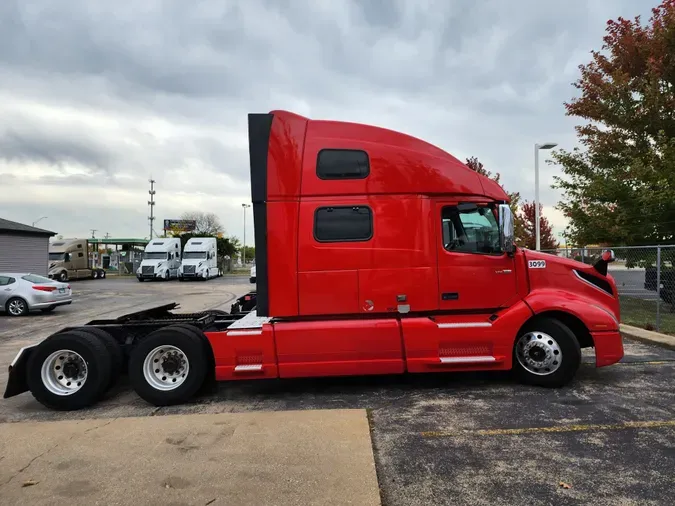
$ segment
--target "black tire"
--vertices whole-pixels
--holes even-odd
[[[158,406],[165,406],[183,403],[193,397],[203,384],[206,376],[208,363],[203,340],[196,336],[194,332],[178,326],[170,326],[156,330],[140,341],[133,350],[129,362],[129,374],[131,385],[139,396],[151,404]],[[179,386],[172,390],[161,390],[154,387],[146,380],[144,373],[144,363],[147,356],[155,349],[163,346],[173,346],[179,349],[185,356],[189,364],[189,368],[185,379]]]
[[[58,276],[58,281],[62,282],[66,282],[68,279],[68,275],[66,271],[62,271]]]
[[[575,335],[568,327],[558,320],[551,318],[542,317],[535,319],[527,324],[517,338],[513,350],[513,370],[520,381],[527,384],[551,388],[557,388],[567,385],[574,377],[581,363],[581,351],[579,343]],[[544,369],[538,369],[538,374],[525,368],[518,359],[517,346],[522,337],[525,342],[529,333],[532,339],[541,340],[541,344],[534,345],[540,350],[546,349],[551,342],[557,343],[558,353],[554,350],[549,356],[552,361],[549,366],[555,364],[558,368],[549,373]],[[553,339],[547,342],[545,334]],[[558,356],[563,358],[557,359],[559,365],[555,363]]]
[[[143,282],[144,280],[145,279],[141,277],[137,277],[137,278],[139,282]]]
[[[27,315],[29,311],[29,307],[27,302],[23,298],[19,297],[12,297],[6,302],[5,310],[10,316],[15,317],[19,317]],[[10,306],[12,307],[10,312]],[[18,309],[13,309],[16,307]]]
[[[97,279],[98,277],[98,270],[94,269],[91,272],[91,278],[93,279]]]
[[[172,328],[180,327],[190,332],[202,342],[207,361],[206,372],[205,378],[200,388],[197,393],[205,393],[215,391],[216,380],[215,375],[215,359],[213,355],[213,351],[210,343],[201,329],[193,325],[185,323],[173,324]],[[208,312],[213,313],[213,310]]]
[[[44,313],[49,313],[53,311],[56,307],[57,306],[48,306],[50,307],[40,309],[42,310],[40,311]]]
[[[29,389],[37,401],[49,408],[59,410],[77,410],[92,405],[99,399],[109,382],[111,371],[111,358],[103,342],[93,335],[75,330],[53,335],[41,343],[30,355],[27,366],[27,382]],[[58,350],[72,350],[83,358],[87,367],[87,379],[79,390],[69,395],[58,395],[50,391],[43,383],[41,372],[43,364],[50,355]]]
[[[103,269],[99,270],[99,279],[104,279],[106,277],[106,273]]]
[[[80,327],[74,330],[92,335],[99,339],[104,345],[110,357],[111,363],[111,370],[109,383],[104,390],[104,392],[108,390],[117,383],[123,370],[124,362],[124,355],[120,344],[107,332],[102,329],[94,327]]]

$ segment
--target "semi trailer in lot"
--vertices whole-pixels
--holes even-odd
[[[181,243],[180,238],[157,238],[152,240],[146,245],[142,261],[136,273],[138,281],[152,280],[154,279],[167,281],[173,278],[177,278],[181,262]]]
[[[215,237],[195,237],[188,240],[184,248],[181,263],[178,274],[179,280],[197,279],[206,280],[219,276],[220,272],[218,267],[217,258],[217,241]]]
[[[453,156],[421,140],[393,131],[361,124],[313,120],[285,111],[248,115],[249,149],[256,250],[256,290],[236,300],[229,312],[177,313],[173,304],[111,320],[95,320],[82,327],[63,329],[36,345],[21,350],[11,365],[5,398],[30,390],[43,405],[58,409],[76,409],[94,403],[126,368],[135,392],[154,405],[176,404],[191,398],[208,379],[227,381],[300,377],[489,370],[512,370],[522,382],[557,388],[571,381],[581,362],[581,348],[594,347],[597,367],[616,363],[623,357],[617,285],[606,270],[614,255],[608,250],[594,266],[513,246],[513,219],[505,192],[497,183],[472,171]]]
[[[90,242],[86,239],[64,239],[54,241],[49,245],[48,260],[48,277],[63,282],[74,279],[101,279],[106,277],[106,270],[91,265],[90,254],[97,246],[90,247]]]

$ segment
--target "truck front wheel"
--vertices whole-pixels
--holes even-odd
[[[131,353],[129,364],[129,375],[132,386],[139,396],[156,407],[182,403],[194,396],[203,384],[207,370],[207,357],[201,340],[192,332],[184,328],[166,327],[151,333],[138,344]]]
[[[578,340],[569,328],[558,320],[550,318],[537,318],[526,326],[516,340],[513,352],[513,367],[516,374],[522,382],[533,385],[548,387],[561,387],[569,383],[573,378],[581,363],[581,352]]]
[[[59,272],[58,279],[61,282],[65,282],[68,280],[68,276],[66,271],[64,271],[60,273]]]
[[[76,331],[67,331],[52,336],[41,343],[30,356],[27,366],[27,384],[34,397],[44,406],[59,410],[77,410],[95,403],[109,384],[111,372],[111,358],[103,342],[93,335]]]

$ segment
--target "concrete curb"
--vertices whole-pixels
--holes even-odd
[[[668,349],[675,350],[675,336],[672,336],[635,327],[623,324],[620,324],[620,332],[626,337],[642,342],[659,346]]]

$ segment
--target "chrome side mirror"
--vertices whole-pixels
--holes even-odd
[[[514,253],[515,249],[514,238],[514,217],[508,204],[500,204],[498,209],[499,219],[500,241],[500,246],[503,252],[510,254]]]

